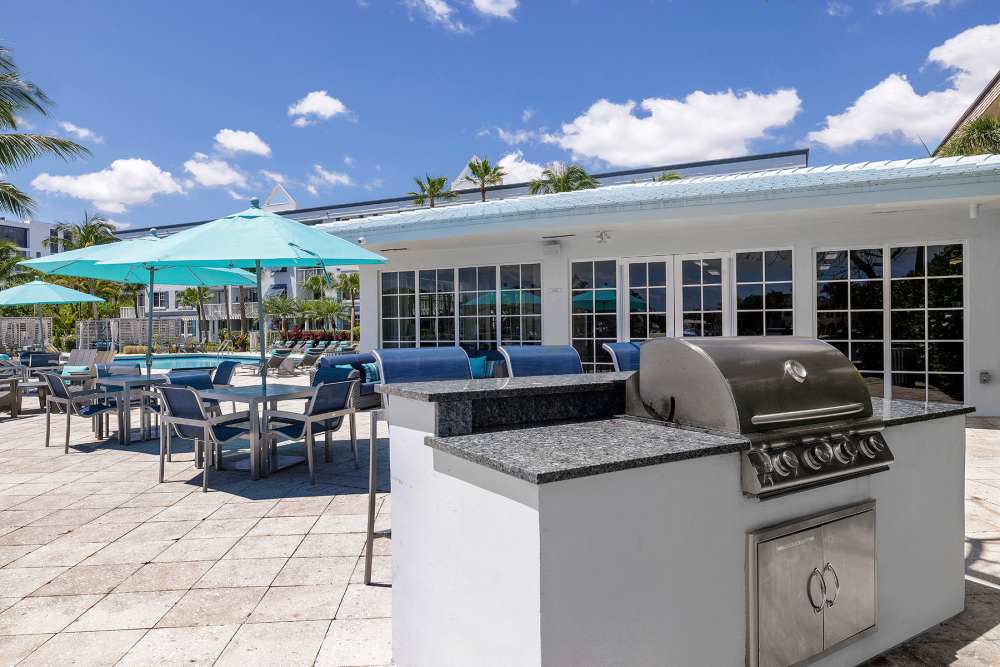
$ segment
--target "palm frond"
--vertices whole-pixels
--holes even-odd
[[[0,211],[10,213],[19,218],[28,218],[32,213],[36,202],[28,195],[9,182],[4,181],[0,181]]]
[[[67,160],[73,157],[90,155],[90,151],[85,147],[67,139],[36,134],[8,133],[0,135],[0,169],[12,170],[25,166],[32,161],[46,155],[53,155]]]

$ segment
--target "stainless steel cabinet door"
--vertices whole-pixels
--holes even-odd
[[[815,528],[761,543],[757,546],[758,580],[758,653],[760,667],[783,667],[797,663],[823,650],[823,612],[824,598],[818,573],[823,561],[822,528]]]
[[[822,570],[825,581],[827,605],[824,626],[825,644],[827,648],[874,625],[876,614],[875,511],[867,511],[821,526],[824,558]]]

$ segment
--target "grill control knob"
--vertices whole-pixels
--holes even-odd
[[[794,473],[799,468],[799,461],[793,452],[786,450],[772,456],[771,460],[774,471],[781,477],[786,477]]]
[[[878,434],[874,434],[861,438],[860,447],[861,453],[869,459],[873,459],[877,457],[879,453],[885,449],[885,443],[883,438]]]
[[[837,436],[833,441],[833,450],[834,458],[842,464],[847,464],[851,463],[858,453],[857,445],[847,438],[843,436]]]
[[[813,470],[818,470],[824,466],[830,464],[833,459],[833,450],[830,444],[825,441],[821,442],[807,449],[803,455],[803,459],[807,466]]]

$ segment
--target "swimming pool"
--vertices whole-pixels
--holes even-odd
[[[250,354],[226,354],[220,355],[212,353],[200,354],[153,354],[153,368],[162,369],[203,368],[213,368],[224,360],[231,360],[243,363],[259,363],[259,356]],[[145,365],[145,355],[117,355],[114,360],[115,364],[124,363]]]

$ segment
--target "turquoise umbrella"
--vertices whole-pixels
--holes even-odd
[[[263,388],[266,393],[266,361],[265,357],[266,323],[264,317],[261,278],[261,268],[318,267],[385,263],[384,258],[361,247],[316,228],[259,208],[259,203],[255,198],[248,209],[183,231],[136,252],[132,257],[103,261],[99,264],[137,264],[148,267],[171,266],[254,268],[257,275],[258,313]]]
[[[104,302],[102,298],[65,287],[44,282],[39,279],[31,282],[0,291],[0,306],[17,306],[34,305],[39,323],[39,345],[44,346],[42,317],[40,305],[56,305],[77,303]]]
[[[147,375],[151,373],[152,363],[152,333],[153,311],[152,304],[154,284],[184,286],[224,286],[235,285],[250,286],[256,283],[253,275],[240,269],[187,266],[148,266],[134,263],[124,264],[108,264],[102,262],[147,254],[151,249],[159,246],[164,240],[154,235],[139,238],[77,249],[24,261],[19,264],[47,274],[72,276],[136,284],[148,283],[147,304],[147,344],[146,357]]]

